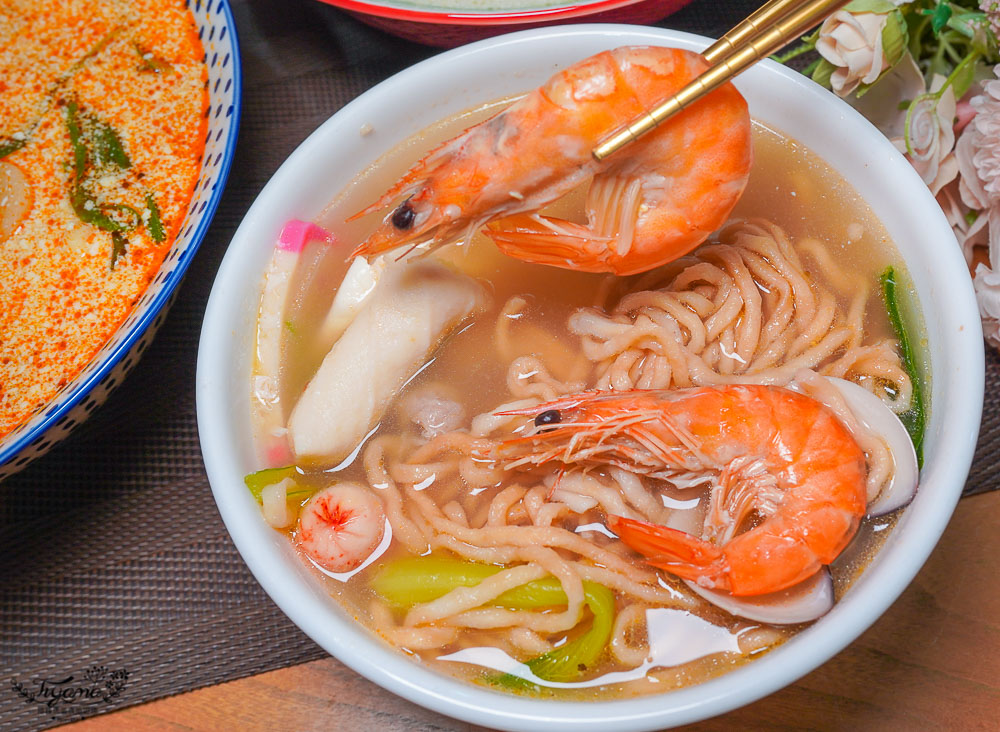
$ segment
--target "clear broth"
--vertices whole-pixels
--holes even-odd
[[[463,394],[466,418],[492,409],[507,399],[506,377],[508,361],[499,359],[493,337],[500,309],[513,295],[524,295],[530,305],[516,327],[540,328],[551,335],[553,353],[543,357],[557,378],[568,379],[572,374],[561,372],[559,352],[575,353],[580,341],[566,329],[567,318],[579,307],[593,305],[603,276],[524,263],[500,254],[489,240],[478,234],[467,246],[442,249],[435,255],[488,284],[492,306],[450,338],[407,388],[434,382],[447,383]],[[900,269],[901,260],[882,225],[852,187],[812,152],[774,130],[754,124],[754,163],[747,190],[732,217],[764,217],[783,227],[793,240],[809,235],[825,243],[833,257],[876,283],[879,273],[891,264]],[[290,315],[293,327],[286,337],[281,392],[284,402],[293,403],[321,362],[327,348],[296,335],[316,331],[349,264],[343,255],[372,229],[379,213],[346,223],[346,219],[374,199],[426,150],[496,111],[507,101],[485,106],[432,127],[392,151],[350,185],[324,212],[318,222],[345,244],[335,247],[312,243],[305,252],[302,292]],[[699,614],[665,609],[659,616],[677,637],[672,645],[661,638],[658,664],[629,674],[612,667],[596,680],[544,688],[534,694],[573,699],[609,699],[663,691],[705,681],[746,662],[752,657],[739,651],[740,634],[761,631],[761,626],[710,608]],[[412,655],[441,671],[477,683],[496,675],[475,662],[475,649],[490,646],[489,632],[469,631],[455,647]],[[360,622],[372,627],[368,606],[373,596],[368,581],[380,564],[403,554],[393,543],[377,561],[347,578],[319,571],[330,593]],[[864,523],[860,533],[832,568],[839,597],[883,544],[894,522],[893,518]],[[869,302],[866,342],[893,335],[875,285]],[[317,488],[336,478],[367,483],[360,458],[335,472],[309,472],[303,480]],[[384,434],[415,431],[397,411],[398,396],[377,429]],[[578,191],[552,206],[548,211],[579,218],[583,193]]]

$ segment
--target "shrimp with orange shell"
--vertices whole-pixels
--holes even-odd
[[[587,392],[508,414],[535,415],[536,432],[501,442],[496,454],[508,469],[528,469],[552,463],[585,468],[611,465],[659,479],[700,473],[711,487],[702,536],[631,518],[608,516],[608,526],[629,547],[646,557],[649,564],[710,589],[723,590],[740,597],[767,594],[797,585],[833,561],[852,539],[867,509],[866,456],[845,425],[822,402],[781,387],[744,384],[663,391]]]
[[[623,47],[587,58],[555,74],[546,83],[495,116],[431,151],[382,197],[358,215],[381,210],[403,198],[353,254],[369,256],[404,246],[438,246],[469,237],[482,227],[505,254],[522,260],[586,272],[608,272],[625,275],[646,271],[690,252],[725,222],[745,188],[751,164],[751,123],[745,100],[732,85],[727,83],[624,149],[600,162],[590,152],[606,134],[629,122],[690,82],[709,66],[701,55],[687,50],[658,47]],[[585,224],[539,214],[542,208],[589,180]]]

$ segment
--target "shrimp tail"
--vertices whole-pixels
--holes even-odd
[[[615,515],[608,515],[608,526],[627,546],[646,557],[647,563],[681,577],[706,584],[715,589],[730,589],[726,574],[724,551],[718,546],[679,530],[643,521]]]
[[[609,516],[608,526],[629,547],[646,557],[648,564],[712,589],[726,590],[737,596],[762,595],[792,587],[813,575],[843,549],[846,539],[836,544],[832,557],[822,557],[791,527],[781,525],[781,521],[738,536],[723,547],[675,529],[619,516]],[[835,517],[832,521],[812,521],[813,527],[821,530],[824,523],[838,523]],[[852,531],[843,531],[846,536],[854,535]],[[840,516],[841,521],[850,522],[849,518]]]

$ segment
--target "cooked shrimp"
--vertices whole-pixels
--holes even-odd
[[[796,585],[835,559],[853,537],[866,508],[865,456],[847,429],[821,402],[783,388],[754,385],[729,385],[668,391],[589,392],[514,412],[535,417],[536,434],[504,441],[498,455],[510,457],[505,468],[532,467],[553,461],[586,467],[608,465],[666,480],[677,474],[702,474],[712,487],[702,537],[651,523],[610,515],[607,524],[629,547],[646,556],[652,565],[711,589],[727,590],[734,595],[760,595]]]
[[[688,253],[724,222],[746,186],[751,160],[751,125],[745,100],[729,83],[661,125],[657,130],[600,163],[590,153],[600,139],[676,91],[708,67],[704,59],[694,52],[660,47],[625,47],[597,54],[567,68],[504,111],[433,150],[381,198],[359,215],[382,209],[402,195],[404,199],[354,254],[367,256],[405,245],[441,245],[471,234],[490,221],[487,233],[505,254],[526,261],[591,272],[611,272],[624,275],[645,271]],[[541,215],[538,210],[588,180],[592,179],[587,198],[587,224],[574,223]]]
[[[344,482],[328,487],[312,496],[303,508],[299,520],[297,539],[302,550],[319,565],[333,572],[347,572],[360,566],[378,546],[382,539],[385,526],[385,512],[379,499],[366,488],[358,484]]]

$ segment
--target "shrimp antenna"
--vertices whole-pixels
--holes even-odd
[[[847,4],[848,0],[771,0],[736,26],[705,51],[703,55],[713,65],[675,94],[641,116],[602,139],[592,152],[593,156],[600,161],[652,130],[664,121],[720,86],[758,61],[772,54],[821,22],[834,12]]]

